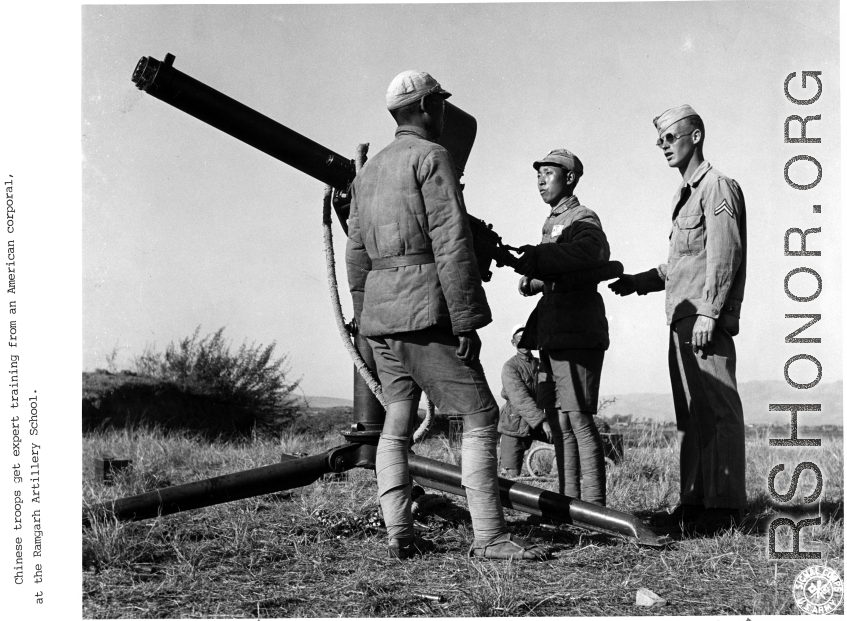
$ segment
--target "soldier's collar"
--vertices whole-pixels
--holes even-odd
[[[558,203],[551,211],[551,215],[557,215],[562,213],[573,207],[577,207],[580,203],[576,195],[571,195]]]
[[[432,142],[437,142],[430,133],[423,129],[413,125],[399,125],[395,131],[395,138],[405,134],[413,134]]]
[[[690,185],[692,188],[697,186],[705,175],[712,167],[708,161],[704,160],[698,167],[687,184]],[[683,183],[683,188],[686,184],[687,183]]]

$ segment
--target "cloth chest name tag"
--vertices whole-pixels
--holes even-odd
[[[551,237],[553,238],[557,238],[563,231],[565,227],[563,224],[558,224],[553,226],[553,228],[551,232]]]

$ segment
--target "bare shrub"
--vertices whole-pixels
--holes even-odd
[[[199,390],[211,396],[233,415],[233,427],[243,433],[254,429],[263,432],[276,432],[293,421],[303,402],[294,394],[301,380],[288,380],[287,354],[275,358],[276,341],[268,345],[244,344],[232,352],[231,342],[224,338],[224,327],[201,338],[199,325],[191,335],[168,345],[162,354],[149,345],[140,356],[134,357],[133,364],[135,373],[178,385],[184,389]]]

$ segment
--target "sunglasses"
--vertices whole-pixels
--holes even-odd
[[[658,139],[655,143],[657,147],[662,147],[665,141],[666,141],[668,145],[672,145],[681,137],[690,135],[694,132],[680,134],[668,133]]]

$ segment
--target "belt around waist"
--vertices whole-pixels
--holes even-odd
[[[433,253],[420,253],[422,254],[401,255],[399,256],[376,258],[371,259],[372,270],[382,270],[405,266],[429,264],[436,262]]]

